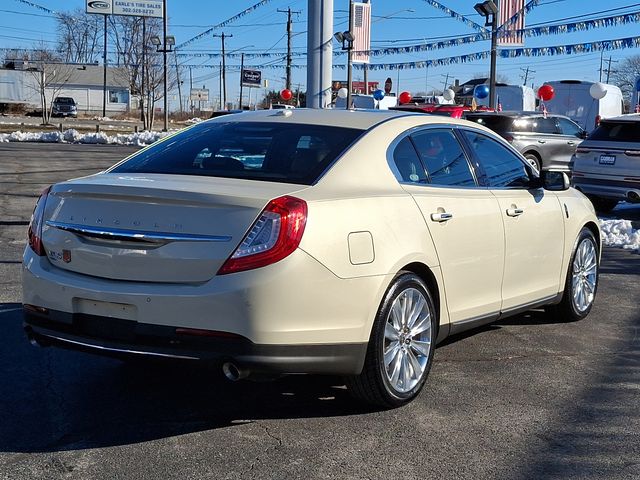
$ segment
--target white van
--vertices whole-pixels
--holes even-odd
[[[535,93],[531,87],[518,85],[497,84],[496,89],[496,104],[499,103],[504,111],[534,111],[536,108],[536,100]],[[482,99],[476,99],[478,105],[489,106],[489,97]]]
[[[617,116],[623,114],[623,97],[620,88],[614,85],[604,84],[607,91],[606,95],[601,99],[594,99],[590,94],[589,89],[595,82],[572,80],[561,80],[557,81],[544,82],[553,87],[555,94],[551,100],[544,102],[548,112],[568,116],[588,132],[592,131],[602,118]]]
[[[354,108],[363,109],[375,109],[377,101],[371,95],[357,94],[352,94],[352,103]],[[388,95],[386,95],[379,103],[379,109],[383,110],[387,110],[391,107],[395,107],[397,104],[397,97]],[[335,109],[346,109],[346,98],[336,97]]]

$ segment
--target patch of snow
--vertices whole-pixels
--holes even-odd
[[[8,134],[0,134],[0,143],[5,142],[33,142],[56,143],[106,144],[113,144],[142,146],[151,144],[160,139],[172,133],[173,132],[165,132],[145,131],[128,134],[118,134],[111,136],[103,132],[91,133],[83,134],[74,129],[69,129],[63,132],[54,131],[50,132],[24,132],[18,131]]]
[[[189,119],[184,122],[187,125],[192,125],[203,121],[203,119],[198,117],[194,117],[194,118]]]
[[[636,250],[640,253],[640,230],[634,229],[631,220],[621,220],[617,219],[613,220],[606,220],[600,219],[601,235],[604,245],[620,247],[627,249]]]

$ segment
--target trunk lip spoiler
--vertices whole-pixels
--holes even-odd
[[[208,235],[181,233],[138,231],[105,227],[95,227],[78,224],[53,221],[50,220],[45,222],[47,226],[79,235],[87,237],[104,239],[116,241],[138,242],[154,244],[162,244],[172,242],[231,242],[232,236],[216,235]]]

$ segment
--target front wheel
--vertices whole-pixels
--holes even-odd
[[[401,406],[411,401],[419,394],[427,378],[431,367],[435,345],[437,322],[437,315],[432,297],[427,286],[420,277],[410,272],[401,272],[394,280],[388,289],[377,313],[370,338],[363,371],[360,375],[346,379],[347,386],[354,397],[365,402],[389,408]]]
[[[559,304],[548,308],[549,313],[560,320],[573,321],[585,318],[589,313],[593,305],[597,289],[599,268],[598,257],[598,248],[596,240],[592,232],[586,227],[581,230],[570,262],[562,300]]]

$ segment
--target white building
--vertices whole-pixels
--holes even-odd
[[[78,106],[78,112],[82,114],[102,114],[103,104],[103,66],[93,65],[60,64],[59,69],[65,69],[64,75],[55,75],[60,79],[59,83],[51,82],[47,87],[47,101],[51,101],[53,96],[73,97]],[[14,69],[0,68],[0,104],[24,104],[27,109],[39,109],[41,105],[38,85],[40,72],[36,70],[28,70],[29,65],[25,64],[23,69]],[[106,115],[112,115],[124,113],[131,110],[131,97],[126,69],[108,66],[107,71],[106,106]],[[54,69],[58,66],[48,65],[48,69]]]

